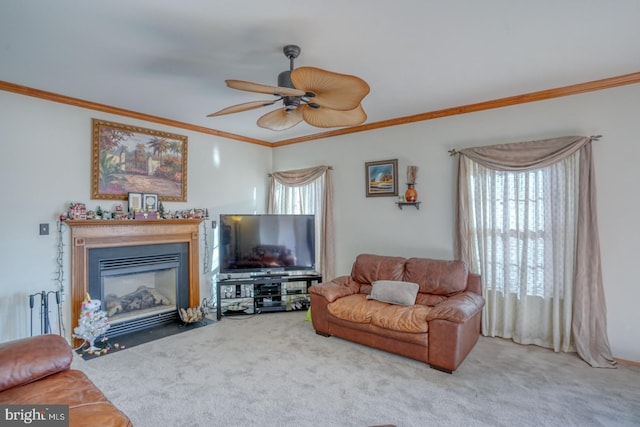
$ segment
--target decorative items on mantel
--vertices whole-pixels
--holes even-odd
[[[404,194],[399,196],[397,204],[401,211],[403,206],[415,206],[419,211],[419,206],[421,202],[418,201],[418,194],[415,188],[416,181],[417,175],[418,167],[410,164],[407,168],[407,189]]]
[[[133,197],[130,197],[130,208],[128,212],[125,212],[121,203],[117,203],[113,211],[103,210],[99,204],[95,210],[87,210],[85,203],[70,203],[66,212],[62,212],[59,217],[60,221],[79,220],[142,220],[165,219],[209,219],[209,213],[207,208],[191,208],[182,210],[170,211],[165,209],[162,203],[157,201],[157,194],[145,193],[144,195],[140,193],[136,193]],[[145,202],[146,207],[144,210],[136,205],[137,196],[141,198],[149,199],[149,203]]]

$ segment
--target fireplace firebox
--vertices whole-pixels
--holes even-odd
[[[109,336],[116,336],[178,321],[177,308],[188,306],[188,247],[186,243],[175,243],[89,249],[88,261],[89,294],[100,299],[110,321]]]

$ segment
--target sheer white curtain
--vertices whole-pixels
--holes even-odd
[[[567,159],[542,169],[525,172],[495,171],[465,158],[468,174],[470,222],[472,236],[472,269],[482,272],[485,287],[486,309],[483,314],[483,334],[508,338],[522,344],[534,344],[560,351],[574,351],[571,338],[573,265],[575,257],[577,184],[578,176],[577,160],[579,152]]]
[[[459,152],[457,249],[459,257],[483,277],[483,292],[486,302],[483,314],[483,335],[509,338],[524,344],[534,344],[560,351],[575,351],[592,366],[609,367],[613,364],[606,331],[606,309],[602,281],[595,198],[595,175],[591,150],[591,137],[565,137],[552,139],[465,149]]]
[[[316,262],[317,268],[324,278],[332,278],[335,274],[335,265],[334,244],[332,170],[327,165],[317,167],[290,171],[274,172],[271,176],[271,186],[268,201],[268,213],[295,214],[313,214],[315,218],[316,240]]]

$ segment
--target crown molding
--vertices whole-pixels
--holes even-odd
[[[71,97],[15,84],[3,81],[0,81],[0,90],[11,92],[24,95],[92,110],[146,121],[165,125],[173,127],[217,136],[265,146],[273,146],[270,142],[200,126],[133,111]]]
[[[197,132],[264,146],[278,147],[348,134],[362,132],[451,116],[545,100],[612,88],[632,84],[640,83],[640,71],[629,74],[561,87],[502,98],[418,114],[369,123],[361,125],[272,142],[247,137],[214,129],[106,105],[6,82],[0,80],[0,90],[6,91],[101,112],[132,118]]]
[[[362,132],[371,130],[429,120],[445,117],[498,108],[568,96],[594,91],[602,90],[625,85],[640,83],[640,72],[639,72],[567,86],[539,91],[503,98],[418,114],[364,124],[348,128],[341,129],[278,141],[272,145],[281,146],[352,133]]]

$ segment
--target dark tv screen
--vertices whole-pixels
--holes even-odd
[[[269,272],[303,270],[315,270],[315,220],[314,215],[289,215],[267,214],[250,215],[244,214],[221,214],[220,219],[220,240],[219,257],[221,273],[248,272]]]

